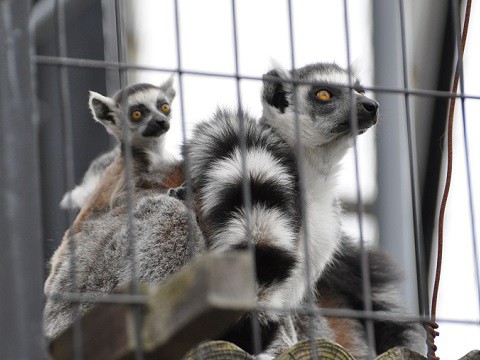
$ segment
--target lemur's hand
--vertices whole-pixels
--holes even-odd
[[[186,200],[187,192],[187,184],[185,181],[181,186],[174,188],[170,188],[167,193],[170,196],[180,200]]]

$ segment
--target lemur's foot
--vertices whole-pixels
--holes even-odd
[[[170,188],[167,193],[170,196],[180,200],[186,200],[187,192],[187,184],[185,181],[181,186],[174,188]]]

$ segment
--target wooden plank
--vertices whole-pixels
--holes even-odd
[[[99,304],[81,319],[83,352],[85,359],[107,359],[118,359],[130,353],[134,348],[134,343],[129,333],[129,328],[131,328],[132,316],[130,308],[122,304]],[[56,339],[51,344],[51,353],[54,359],[74,359],[73,334],[72,328],[70,328]]]
[[[230,327],[235,320],[255,306],[255,286],[252,259],[245,251],[226,254],[205,254],[161,285],[141,285],[141,292],[147,298],[142,327],[142,336],[146,359],[179,359],[191,348],[200,342],[217,337]],[[86,359],[133,359],[135,346],[133,314],[129,306],[122,304],[100,304],[82,318],[83,351]],[[54,359],[73,359],[73,332],[71,328],[51,343],[51,351]]]

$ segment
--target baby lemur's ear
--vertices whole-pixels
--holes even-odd
[[[115,125],[114,114],[113,110],[115,105],[114,101],[110,98],[95,92],[91,91],[89,93],[89,106],[91,111],[94,118],[108,129],[110,126]]]
[[[290,97],[286,96],[292,92],[292,85],[290,81],[290,77],[284,69],[277,65],[275,68],[263,75],[263,84],[262,99],[267,105],[275,107],[283,113],[289,105],[289,98]]]
[[[164,92],[167,98],[170,102],[172,102],[176,94],[176,92],[174,88],[173,87],[173,83],[175,75],[173,73],[161,86],[160,84],[160,89]]]

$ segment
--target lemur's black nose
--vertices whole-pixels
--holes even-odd
[[[364,99],[362,102],[362,104],[364,108],[367,112],[372,114],[372,115],[376,113],[378,109],[379,104],[375,101],[370,99]]]
[[[166,129],[168,130],[170,126],[169,127],[169,123],[164,120],[161,120],[155,119],[155,122],[157,126],[161,128]]]

